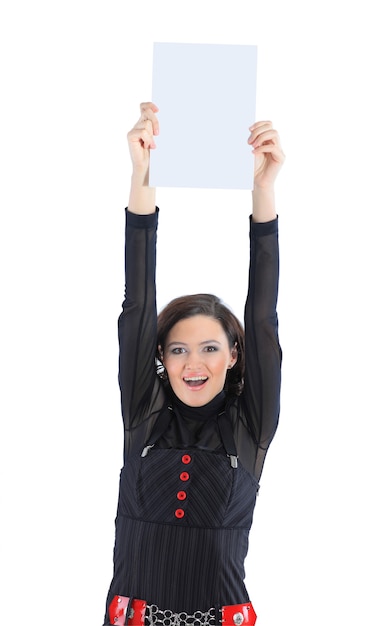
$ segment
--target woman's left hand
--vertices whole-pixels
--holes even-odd
[[[285,157],[281,147],[278,133],[272,126],[271,121],[260,121],[252,125],[249,129],[251,132],[248,142],[253,148],[252,152],[255,157],[254,188],[265,189],[272,189],[277,175],[283,164]]]

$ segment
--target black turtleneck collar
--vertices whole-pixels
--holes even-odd
[[[184,403],[176,396],[170,387],[170,396],[174,412],[176,410],[182,417],[199,421],[206,421],[216,417],[225,409],[226,401],[226,395],[224,389],[209,402],[203,406],[197,407],[190,406]]]

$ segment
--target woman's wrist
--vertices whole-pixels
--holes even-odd
[[[148,186],[148,172],[133,171],[129,198],[128,209],[132,213],[144,215],[154,213],[156,204],[156,188]]]
[[[260,187],[254,186],[252,193],[253,209],[252,218],[254,222],[267,222],[275,219],[277,216],[276,212],[274,187]]]
[[[149,168],[138,167],[138,168],[133,166],[133,168],[131,178],[131,183],[132,185],[141,186],[148,186],[149,184]]]

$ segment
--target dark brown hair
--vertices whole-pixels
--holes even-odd
[[[244,354],[244,328],[238,319],[220,299],[214,295],[208,294],[197,294],[178,297],[172,301],[158,314],[157,327],[157,337],[156,356],[157,372],[162,379],[167,379],[166,371],[161,361],[160,348],[163,352],[168,334],[175,324],[183,319],[198,315],[204,315],[215,319],[221,323],[226,335],[231,349],[236,348],[237,352],[237,362],[227,373],[225,385],[225,390],[229,396],[237,396],[242,392],[245,361]]]

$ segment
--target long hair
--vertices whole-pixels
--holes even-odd
[[[157,373],[163,380],[167,380],[167,375],[161,359],[160,349],[164,351],[168,334],[175,324],[181,320],[198,315],[203,315],[211,317],[220,322],[228,339],[229,347],[237,350],[237,360],[234,366],[227,371],[226,379],[224,388],[228,396],[239,396],[242,390],[245,364],[244,343],[244,328],[238,319],[220,299],[214,295],[208,294],[196,294],[179,297],[171,301],[160,313],[157,320],[157,335],[156,358]]]

